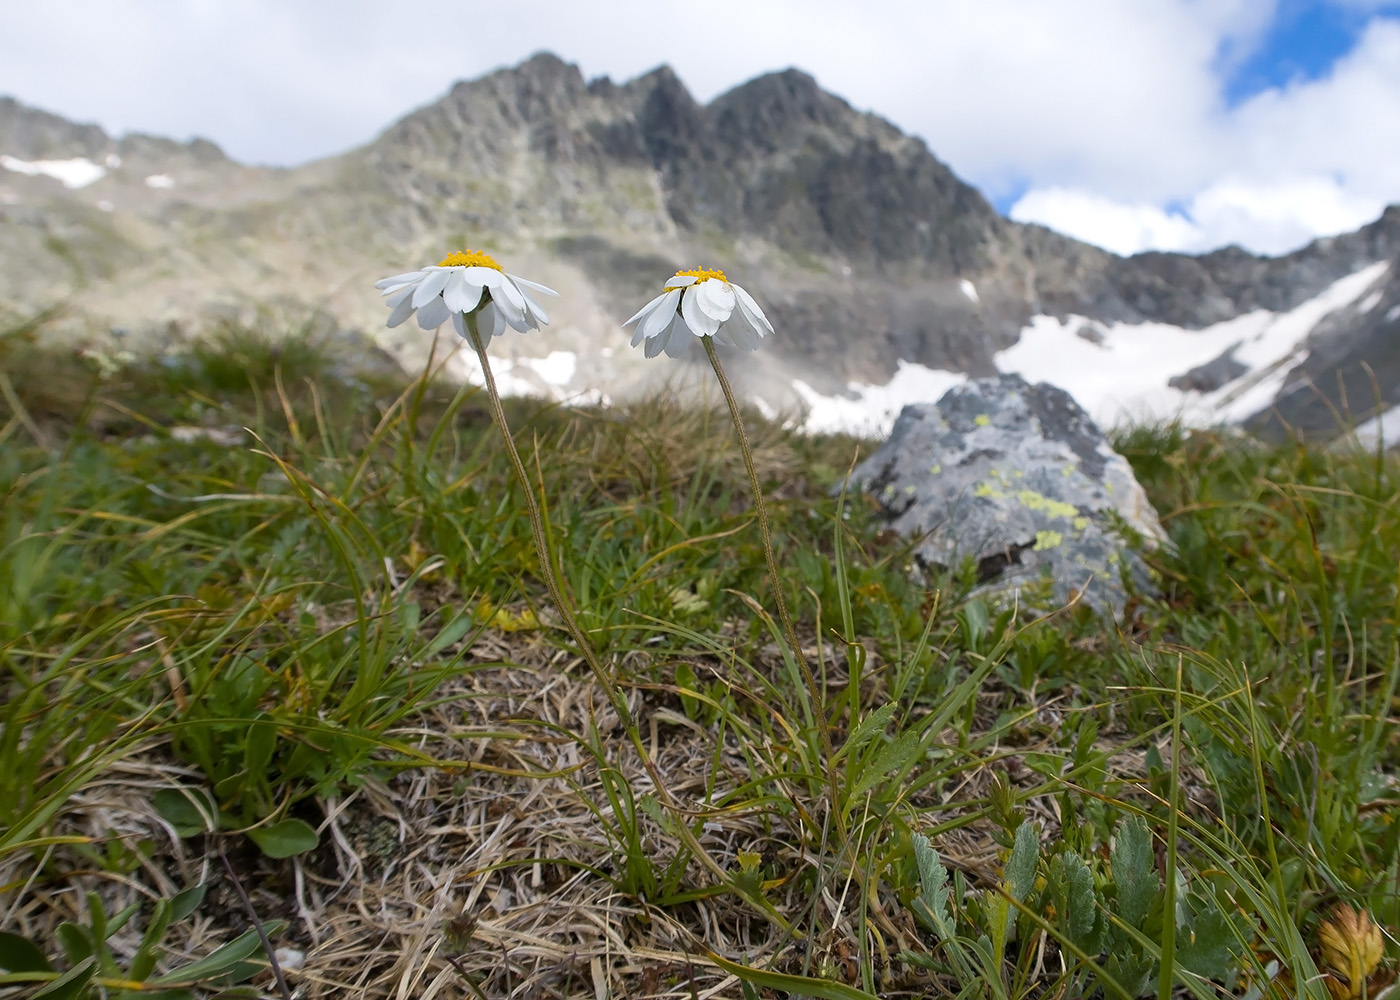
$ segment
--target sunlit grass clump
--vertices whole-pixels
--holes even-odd
[[[840,489],[860,441],[796,436],[742,409],[685,410],[660,397],[611,410],[550,406],[414,378],[393,386],[346,376],[315,337],[279,354],[262,334],[230,332],[197,355],[106,367],[46,351],[33,329],[3,340],[0,492],[0,995],[129,995],[162,988],[199,996],[238,981],[276,989],[256,928],[219,859],[227,857],[290,986],[304,995],[930,996],[1377,996],[1391,985],[1400,915],[1400,825],[1394,821],[1399,526],[1395,460],[1164,427],[1125,432],[1118,441],[1162,515],[1174,544],[1149,554],[1164,592],[1139,595],[1118,624],[1077,608],[1034,620],[973,591],[973,578],[924,577],[865,500]],[[447,259],[389,290],[420,311],[437,300],[488,373],[490,334],[546,321],[532,282],[465,272],[487,265]],[[715,271],[667,285],[636,322],[653,355],[694,334],[723,379],[721,323],[744,320],[742,348],[767,333]],[[507,281],[526,304],[482,316]]]

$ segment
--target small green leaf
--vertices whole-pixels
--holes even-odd
[[[473,616],[469,615],[459,615],[442,629],[425,648],[419,658],[429,660],[439,655],[444,649],[459,642],[474,626]]]
[[[244,747],[244,770],[250,775],[256,777],[263,774],[272,760],[276,748],[277,738],[276,728],[267,716],[263,714],[249,726]]]
[[[74,923],[65,921],[59,924],[55,932],[59,942],[70,965],[79,963],[95,954],[95,947],[90,934],[86,929]]]
[[[174,923],[182,921],[196,910],[202,903],[207,890],[207,884],[202,883],[177,893],[171,900],[171,918]]]
[[[13,972],[51,972],[55,971],[40,949],[25,937],[8,932],[0,932],[0,971]]]
[[[152,803],[158,814],[173,826],[178,836],[187,837],[206,832],[212,832],[218,828],[219,820],[218,808],[203,789],[181,787],[159,789],[152,798]]]
[[[739,964],[731,961],[707,949],[706,953],[709,960],[728,973],[737,977],[742,981],[753,983],[759,986],[788,993],[797,996],[817,997],[823,1000],[879,1000],[873,995],[844,984],[812,977],[778,973]]]
[[[32,995],[32,1000],[70,1000],[83,994],[96,971],[96,958],[89,957],[52,982],[43,987]]]
[[[110,938],[121,930],[140,910],[140,903],[132,903],[123,908],[108,921],[104,933],[104,940]]]
[[[172,910],[170,901],[162,899],[157,901],[152,915],[137,951],[131,961],[126,978],[139,982],[147,978],[153,971],[162,951],[161,942],[170,923]]]
[[[697,677],[690,664],[681,661],[675,668],[675,682],[680,691],[680,698],[683,710],[687,717],[693,719],[699,715],[700,701],[692,694],[686,693],[696,691]]]
[[[859,780],[855,784],[848,798],[848,803],[853,803],[860,799],[890,773],[903,767],[916,755],[922,752],[921,733],[917,730],[910,730],[879,751],[864,769]]]
[[[839,761],[843,756],[855,752],[875,737],[884,732],[897,706],[894,702],[889,702],[865,716],[850,734],[849,738],[835,753],[833,761]]]
[[[279,859],[289,857],[307,852],[317,847],[320,840],[313,827],[300,819],[290,818],[268,826],[249,829],[248,835],[267,857]]]
[[[201,959],[149,981],[153,985],[192,984],[216,978],[228,973],[250,956],[259,950],[261,943],[256,931],[250,929]],[[285,921],[270,921],[264,925],[264,931],[270,936],[278,932],[285,925]]]

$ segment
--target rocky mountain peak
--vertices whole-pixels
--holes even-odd
[[[585,80],[577,66],[543,52],[519,65],[456,84],[442,99],[412,112],[358,150],[291,170],[262,170],[233,164],[212,144],[131,135],[115,141],[101,130],[0,98],[0,232],[0,307],[33,311],[63,299],[83,303],[64,323],[90,330],[202,322],[279,299],[289,308],[326,309],[352,328],[376,331],[384,317],[368,281],[462,245],[496,247],[523,270],[565,291],[548,332],[507,349],[575,352],[579,386],[620,393],[648,377],[585,347],[610,336],[670,267],[718,263],[758,294],[779,332],[751,390],[779,407],[808,391],[844,400],[852,385],[883,387],[908,366],[943,377],[991,375],[1036,322],[1109,352],[1115,326],[1154,322],[1194,331],[1248,315],[1285,317],[1347,277],[1392,261],[1390,284],[1366,291],[1331,324],[1347,328],[1293,381],[1337,382],[1332,372],[1372,370],[1400,315],[1400,206],[1358,232],[1321,241],[1281,258],[1261,258],[1235,247],[1200,256],[1151,252],[1126,259],[1046,229],[1005,220],[919,139],[821,89],[815,78],[795,68],[764,74],[702,105],[666,65],[629,81]],[[1189,387],[1231,380],[1246,363],[1224,342],[1217,357],[1198,357],[1163,374]],[[407,366],[418,363],[400,328]]]

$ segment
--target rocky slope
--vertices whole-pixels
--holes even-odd
[[[915,140],[876,116],[857,112],[796,69],[760,77],[701,106],[666,67],[625,83],[583,79],[576,67],[542,54],[519,66],[455,85],[439,102],[413,112],[360,150],[290,170],[255,169],[229,161],[213,144],[131,136],[119,138],[0,99],[0,302],[16,314],[66,302],[55,330],[79,338],[101,337],[114,324],[149,337],[228,320],[297,324],[317,310],[347,330],[370,332],[407,365],[420,364],[430,338],[411,329],[384,333],[374,278],[430,262],[463,245],[492,250],[510,268],[562,291],[544,337],[508,338],[496,346],[517,388],[562,393],[593,389],[615,396],[667,379],[687,380],[686,367],[642,360],[616,328],[677,266],[721,266],[761,299],[780,334],[760,364],[742,367],[745,390],[776,409],[856,402],[912,372],[991,375],[1034,324],[1052,318],[1084,340],[1107,343],[1146,323],[1200,331],[1260,312],[1289,315],[1358,271],[1400,257],[1400,208],[1360,231],[1269,260],[1233,248],[1198,257],[1155,253],[1123,258],[1043,229],[1010,222]],[[1373,283],[1299,335],[1313,339],[1289,353],[1278,414],[1311,430],[1329,428],[1342,393],[1357,417],[1400,402],[1400,357],[1395,356],[1400,266],[1376,269]],[[1219,356],[1189,365],[1163,356],[1156,367],[1182,398],[1214,392],[1260,372],[1226,343]]]

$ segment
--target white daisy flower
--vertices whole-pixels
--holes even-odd
[[[491,256],[480,251],[466,250],[452,253],[437,265],[383,279],[376,283],[391,310],[386,326],[393,328],[403,323],[416,311],[419,325],[424,330],[435,329],[450,318],[459,336],[467,338],[465,318],[475,312],[477,328],[484,337],[500,336],[508,326],[522,333],[548,323],[548,315],[530,292],[554,296],[558,293],[545,286],[505,272]]]
[[[630,344],[635,347],[645,341],[645,357],[652,358],[663,352],[674,358],[682,357],[687,343],[683,335],[686,330],[698,337],[711,336],[718,343],[750,350],[756,350],[762,337],[774,332],[771,324],[754,299],[740,286],[728,281],[722,271],[698,268],[680,271],[666,282],[663,292],[623,324],[624,328],[637,324]]]

